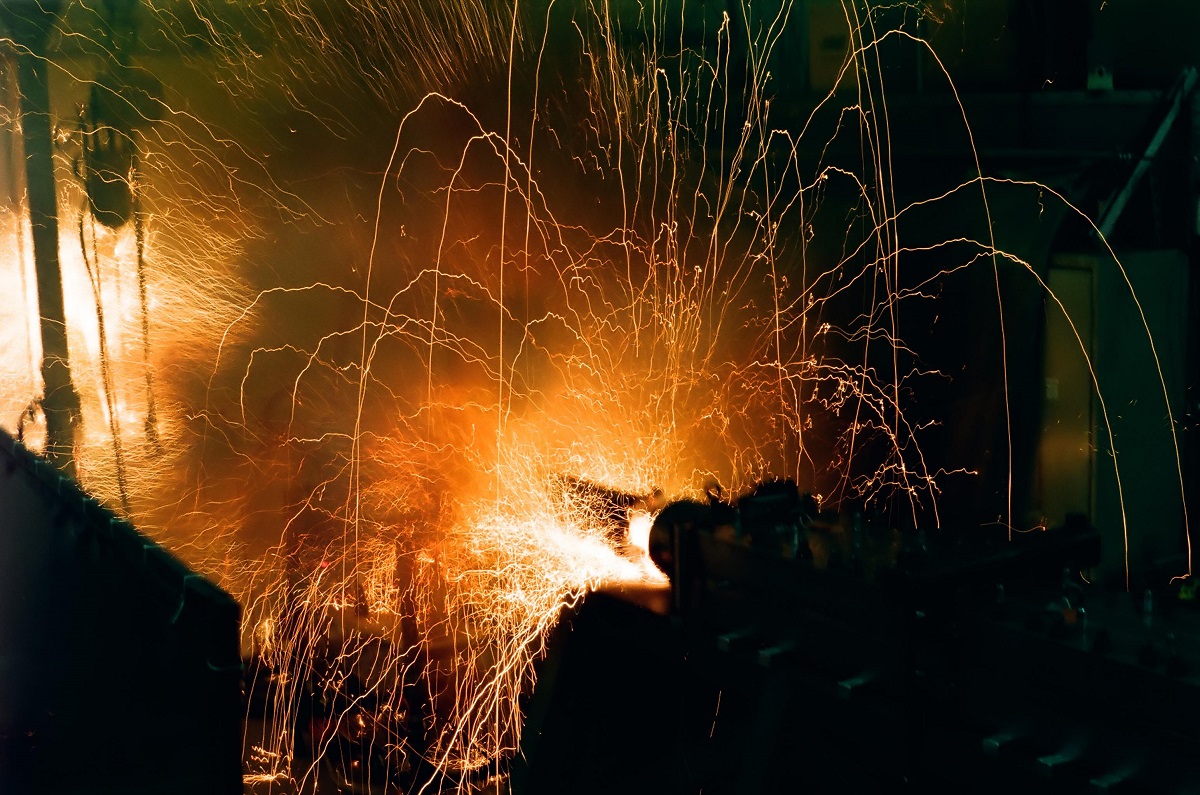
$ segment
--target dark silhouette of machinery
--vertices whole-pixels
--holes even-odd
[[[651,553],[672,579],[669,610],[617,589],[593,594],[560,625],[538,679],[514,774],[514,792],[762,793],[769,792],[1187,792],[1196,779],[1200,689],[1194,675],[1200,660],[1200,616],[1184,582],[1137,595],[1101,589],[1081,577],[1100,557],[1098,533],[1079,520],[1009,541],[1006,532],[898,531],[881,517],[862,510],[822,511],[789,481],[775,481],[730,501],[678,501],[662,509],[651,533]]]
[[[0,432],[0,792],[98,793],[241,793],[242,704],[239,646],[240,607],[230,596],[108,511],[52,466]]]

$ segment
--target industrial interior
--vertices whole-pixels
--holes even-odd
[[[0,268],[6,284],[0,320],[0,793],[860,793],[1200,793],[1200,593],[1194,571],[1200,520],[1200,3],[1120,0],[495,0],[0,0]]]

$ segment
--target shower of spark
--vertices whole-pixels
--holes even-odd
[[[140,133],[137,184],[146,222],[141,252],[134,229],[94,224],[74,163],[81,148],[77,110],[96,78],[95,2],[74,1],[64,13],[55,73],[63,269],[74,380],[84,402],[79,479],[242,600],[249,692],[263,694],[264,725],[249,727],[246,786],[252,792],[312,792],[324,781],[395,783],[405,791],[473,790],[504,774],[520,744],[522,702],[558,617],[600,584],[663,584],[644,551],[651,514],[630,511],[628,544],[614,540],[608,512],[562,486],[572,476],[638,497],[692,495],[713,478],[732,493],[766,475],[794,477],[830,506],[846,500],[885,506],[912,525],[937,522],[942,482],[968,476],[972,463],[927,461],[921,437],[931,421],[908,416],[920,384],[942,377],[899,339],[901,311],[934,297],[933,282],[969,268],[1029,267],[951,229],[942,245],[909,249],[898,235],[905,212],[990,187],[980,174],[950,194],[896,207],[879,43],[913,33],[882,26],[883,13],[844,3],[849,45],[837,85],[798,128],[774,121],[776,52],[795,23],[790,0],[762,9],[662,3],[486,4],[292,0],[218,8],[159,0],[143,3],[137,66],[164,82],[157,122]],[[19,134],[7,140],[8,199],[0,224],[10,255],[0,266],[24,299],[1,306],[0,419],[35,440],[38,351],[28,232],[21,205]],[[914,281],[900,265],[912,251],[946,257],[937,274]],[[842,240],[815,239],[830,223],[824,208],[841,214]],[[857,161],[802,152],[831,152],[841,139],[853,140]],[[147,324],[141,323],[138,258],[145,259]],[[10,97],[4,130],[17,130]]]

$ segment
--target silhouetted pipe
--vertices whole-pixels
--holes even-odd
[[[46,454],[61,470],[73,474],[75,433],[80,412],[78,395],[71,382],[58,239],[58,216],[53,158],[53,143],[46,52],[48,33],[63,4],[58,0],[6,0],[0,4],[0,18],[15,43],[25,155],[26,178],[35,264],[42,347],[43,407],[47,425]]]

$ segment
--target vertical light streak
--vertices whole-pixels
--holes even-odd
[[[498,378],[496,443],[498,456],[502,454],[503,435],[507,411],[504,394],[505,380],[504,340],[505,312],[505,274],[509,192],[511,173],[513,95],[513,74],[515,67],[515,51],[520,5],[518,0],[513,0],[512,5],[507,72],[505,127],[503,146],[504,166],[501,206],[501,218],[499,238],[499,254],[497,356],[497,372]],[[496,497],[498,505],[500,498],[500,468],[496,469]]]
[[[101,379],[100,383],[108,427],[110,432],[118,496],[126,517],[131,513],[126,480],[126,470],[122,444],[121,419],[117,406],[118,402],[109,346],[101,288],[101,273],[99,255],[93,246],[94,256],[89,260],[85,232],[85,218],[81,213],[78,225],[80,254],[92,293],[96,319],[96,336],[98,352],[98,363]],[[90,219],[93,244],[96,237],[95,219]]]
[[[140,186],[137,182],[138,162],[135,154],[134,160],[132,192],[133,196],[132,219],[134,225],[139,312],[141,324],[142,348],[142,365],[145,371],[146,416],[144,425],[147,439],[156,450],[161,451],[157,428],[157,416],[150,337],[150,313],[148,304],[145,256],[145,219],[141,205]]]

